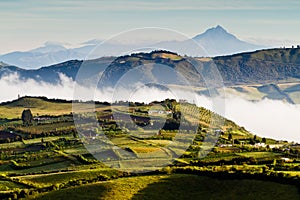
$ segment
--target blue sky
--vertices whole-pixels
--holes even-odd
[[[105,39],[120,32],[135,28],[148,27],[159,27],[173,29],[183,33],[191,37],[204,31],[208,28],[220,24],[232,33],[242,39],[256,42],[273,43],[290,43],[286,40],[295,41],[300,41],[300,1],[296,0],[204,0],[83,0],[53,0],[49,1],[35,0],[0,0],[0,54],[17,50],[26,50],[40,46],[47,41],[56,41],[77,44],[94,38]]]

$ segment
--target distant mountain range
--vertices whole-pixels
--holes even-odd
[[[172,52],[162,51],[156,51],[149,53],[138,53],[130,55],[118,57],[105,57],[87,61],[73,60],[50,66],[37,69],[32,69],[28,70],[13,66],[8,65],[4,63],[0,63],[0,78],[7,76],[7,75],[17,73],[21,80],[30,79],[40,82],[44,82],[52,84],[61,83],[61,73],[75,81],[78,70],[85,69],[78,80],[86,83],[98,81],[99,75],[102,77],[99,83],[103,87],[116,85],[120,79],[127,75],[132,82],[125,82],[124,87],[130,87],[130,85],[136,84],[139,80],[151,83],[162,83],[172,85],[184,85],[184,79],[193,86],[200,87],[204,87],[205,85],[202,75],[209,76],[209,67],[214,63],[223,79],[224,85],[235,90],[230,92],[256,97],[283,100],[293,103],[295,102],[300,103],[300,98],[298,98],[300,93],[300,48],[290,48],[288,49],[278,49],[262,50],[251,52],[237,54],[229,56],[222,56],[211,58],[196,58],[200,64],[199,71],[202,73],[198,74],[189,60],[190,57],[184,57]],[[168,66],[178,72],[185,78],[181,79],[177,74],[171,74],[172,70],[168,71],[164,66]],[[147,68],[138,68],[142,65]],[[170,77],[165,75],[170,73]],[[201,94],[205,94],[204,90]]]
[[[60,75],[62,74],[74,80],[75,80],[77,74],[83,62],[79,60],[71,60],[59,64],[53,65],[47,67],[43,67],[38,69],[25,69],[13,66],[7,65],[0,66],[0,78],[7,76],[11,74],[18,74],[21,80],[32,79],[39,82],[44,82],[52,84],[58,84],[60,80]],[[102,72],[115,58],[111,57],[103,58],[91,60],[85,62],[85,66],[89,68],[88,72],[85,74],[86,78],[90,78],[91,76],[95,76]]]
[[[91,51],[101,42],[97,40],[91,40],[91,41],[84,43],[83,46],[76,48],[65,48],[63,45],[55,43],[46,43],[45,46],[41,47],[25,52],[18,52],[20,51],[13,52],[0,56],[0,61],[16,66],[27,69],[35,69],[40,67],[52,65],[70,60],[84,60],[89,54],[89,58],[98,58],[106,56],[118,56],[130,51],[133,49],[139,49],[143,48],[143,44],[131,45],[104,43],[101,47],[101,52],[97,52],[97,55],[90,55]],[[207,30],[203,33],[196,36],[194,38],[182,41],[167,41],[151,44],[146,46],[160,47],[158,48],[178,53],[181,55],[186,55],[196,57],[210,57],[226,55],[243,52],[252,51],[264,48],[264,47],[248,43],[240,40],[237,37],[227,32],[221,25]]]
[[[214,63],[217,67],[226,86],[277,83],[289,82],[292,80],[300,80],[300,48],[290,48],[288,49],[278,49],[262,50],[251,52],[236,54],[229,56],[221,56],[207,59],[201,58],[195,58],[205,66]],[[107,80],[113,81],[123,74],[139,65],[146,65],[150,63],[160,65],[167,65],[180,70],[185,69],[183,73],[194,74],[187,59],[189,57],[183,57],[175,53],[164,51],[156,51],[149,53],[140,53],[118,57],[104,57],[92,60],[84,61],[84,65],[87,70],[86,77],[94,76],[104,72],[103,76],[107,76]],[[0,78],[13,73],[18,73],[21,79],[33,79],[37,81],[41,81],[51,83],[57,83],[60,73],[75,80],[78,70],[82,65],[83,61],[79,60],[72,60],[38,69],[25,69],[10,65],[0,62]],[[194,82],[196,86],[200,82],[200,78],[197,76]]]

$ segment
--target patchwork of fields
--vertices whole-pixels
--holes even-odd
[[[204,109],[188,104],[180,107],[175,101],[168,101],[160,102],[162,107],[166,110],[171,110],[173,114],[151,116],[148,112],[152,106],[147,104],[132,105],[129,110],[121,104],[117,105],[97,104],[96,117],[99,127],[93,128],[90,116],[84,108],[80,115],[85,121],[80,126],[85,132],[79,134],[76,129],[73,118],[68,109],[71,103],[51,102],[41,99],[29,98],[0,106],[0,110],[11,108],[16,115],[0,119],[0,199],[154,199],[274,199],[299,199],[300,158],[298,158],[299,146],[253,135],[233,122]],[[34,120],[29,124],[23,124],[21,117],[22,109],[32,109],[33,117],[40,119]],[[212,117],[224,120],[223,125],[218,127],[210,124]],[[194,130],[189,128],[188,124],[196,124],[198,110],[203,114],[198,120],[199,129]],[[187,109],[189,114],[185,119],[178,118],[179,109]],[[52,115],[55,108],[61,108],[66,106],[63,112]],[[259,147],[254,144],[263,141],[267,142],[265,147]],[[112,110],[121,118],[115,120]],[[183,129],[177,130],[182,119]],[[35,109],[42,111],[38,115],[34,113]],[[132,123],[126,122],[127,118],[132,119]],[[279,148],[271,148],[275,143]]]

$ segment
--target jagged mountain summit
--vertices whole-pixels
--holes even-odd
[[[232,34],[225,30],[222,26],[218,25],[218,26],[209,29],[203,33],[196,36],[192,39],[194,40],[206,50],[210,57],[211,56],[215,56],[230,55],[232,54],[244,52],[257,50],[262,48],[264,47],[252,44],[242,41]]]

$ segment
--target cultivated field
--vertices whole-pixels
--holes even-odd
[[[84,130],[79,134],[75,127],[73,117],[70,113],[71,103],[30,97],[9,103],[0,106],[2,116],[7,115],[7,119],[2,117],[0,127],[0,199],[159,199],[291,199],[299,199],[299,181],[300,171],[299,146],[253,135],[233,122],[223,118],[203,108],[199,108],[191,104],[180,105],[175,101],[168,100],[160,102],[161,106],[156,106],[153,110],[152,105],[131,103],[129,109],[122,103],[114,105],[97,104],[96,114],[89,113],[85,106],[76,116],[81,118],[83,123],[79,126]],[[39,117],[27,122],[20,116],[25,109],[32,110],[33,117]],[[212,125],[212,117],[224,121],[222,126]],[[185,118],[178,117],[183,109],[189,113]],[[161,114],[155,110],[154,115],[150,115],[148,111],[164,108]],[[92,116],[96,116],[97,126],[90,122]],[[12,110],[12,114],[3,113],[8,108]],[[196,130],[188,127],[199,123]],[[255,145],[262,142],[266,143],[264,147]],[[202,112],[201,117],[197,118],[197,112]],[[40,111],[38,116],[33,111]],[[180,123],[181,130],[177,131]],[[168,114],[163,113],[168,110]]]

